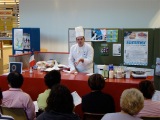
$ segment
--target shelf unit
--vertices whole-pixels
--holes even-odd
[[[12,45],[7,43],[11,43],[12,39],[13,38],[10,38],[0,37],[0,67],[1,65],[0,70],[0,74],[3,74],[5,69],[9,68],[8,67],[9,61],[9,55],[13,54],[12,53]]]

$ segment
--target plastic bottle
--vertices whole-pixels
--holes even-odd
[[[110,70],[109,73],[109,78],[113,78],[114,74],[113,70]]]

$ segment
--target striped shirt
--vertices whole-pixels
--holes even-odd
[[[3,91],[3,95],[2,106],[7,107],[20,108],[24,108],[29,119],[29,120],[33,120],[36,116],[35,111],[35,107],[31,98],[29,95],[29,94],[26,93],[21,90],[22,89],[16,88],[10,88],[9,90],[5,91]]]
[[[144,105],[143,109],[139,112],[137,116],[139,117],[146,116],[151,116],[149,117],[154,116],[152,117],[156,116],[160,116],[160,101],[153,101],[150,99],[148,99],[144,101]]]

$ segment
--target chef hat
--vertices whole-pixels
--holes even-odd
[[[75,27],[75,33],[76,37],[83,36],[84,36],[84,30],[82,26],[77,26],[79,27]]]

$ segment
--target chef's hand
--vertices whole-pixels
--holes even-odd
[[[74,74],[78,73],[77,72],[76,70],[73,70],[69,73]]]
[[[83,58],[82,58],[80,59],[76,62],[75,61],[75,65],[78,65],[81,61],[83,64],[84,60]]]

